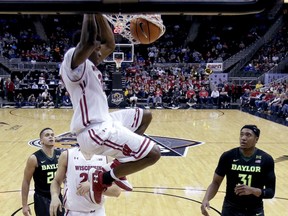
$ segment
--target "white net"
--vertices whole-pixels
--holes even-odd
[[[116,62],[116,67],[117,69],[121,68],[121,65],[123,61],[123,59],[116,59],[118,58],[114,59],[115,64]]]
[[[135,18],[142,18],[147,20],[158,26],[161,30],[161,34],[160,34],[159,38],[165,33],[166,29],[160,14],[151,14],[147,15],[141,14],[130,15],[126,14],[117,14],[119,15],[113,14],[108,14],[104,15],[109,22],[114,26],[114,32],[119,34],[128,39],[131,43],[135,44],[139,44],[139,42],[133,38],[133,37],[130,32],[130,21]]]

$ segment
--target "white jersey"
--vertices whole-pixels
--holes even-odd
[[[102,201],[100,204],[96,204],[91,201],[90,193],[88,193],[84,196],[76,195],[77,188],[80,183],[88,180],[88,172],[90,168],[101,169],[103,165],[107,164],[107,157],[100,155],[94,155],[90,160],[86,160],[81,152],[79,148],[75,147],[75,148],[68,149],[68,154],[66,178],[64,186],[64,195],[63,200],[64,206],[68,213],[70,212],[95,213],[95,215],[103,216],[105,215],[104,200],[104,196],[102,196]]]
[[[106,95],[102,87],[102,74],[93,63],[89,60],[87,60],[72,71],[71,64],[72,58],[75,48],[70,48],[66,53],[60,69],[60,74],[67,90],[70,95],[73,107],[74,112],[71,123],[70,128],[71,132],[78,133],[91,124],[95,124],[100,123],[111,120],[109,113],[109,109]]]

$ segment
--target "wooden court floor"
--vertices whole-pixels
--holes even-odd
[[[185,148],[183,156],[163,156],[157,164],[138,173],[128,176],[129,181],[134,185],[134,192],[123,192],[119,198],[108,198],[106,204],[107,216],[148,216],[153,215],[164,216],[201,216],[200,203],[211,180],[220,155],[228,149],[238,146],[239,141],[239,130],[245,124],[256,124],[261,130],[261,136],[257,146],[274,156],[277,179],[275,198],[264,201],[266,216],[283,216],[288,215],[288,175],[287,171],[288,165],[288,127],[236,110],[151,110],[153,114],[153,120],[145,134],[154,136],[195,141],[200,144]],[[28,145],[29,141],[38,138],[39,131],[45,127],[52,127],[56,134],[62,134],[69,131],[69,125],[73,110],[57,109],[0,109],[0,159],[1,163],[0,174],[0,216],[21,215],[21,200],[20,191],[24,167],[28,156],[39,148]],[[210,210],[211,216],[219,215],[225,193],[225,180],[219,192],[211,202],[212,209]],[[33,210],[33,192],[34,186],[32,183],[29,201]]]

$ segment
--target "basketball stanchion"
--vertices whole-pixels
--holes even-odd
[[[116,64],[116,69],[112,74],[112,89],[108,97],[108,103],[110,108],[113,108],[118,107],[116,108],[122,107],[126,107],[126,102],[124,93],[123,89],[121,69],[121,65],[124,59],[124,53],[118,52],[114,52],[113,55],[113,60]]]

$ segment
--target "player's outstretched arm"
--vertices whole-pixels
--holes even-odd
[[[221,176],[215,173],[214,174],[213,179],[211,184],[209,186],[207,190],[203,199],[201,207],[201,211],[204,216],[209,216],[208,209],[209,211],[210,207],[209,201],[214,198],[214,197],[218,191],[221,184],[224,178],[224,177]]]
[[[22,211],[23,215],[28,216],[32,215],[31,212],[30,208],[28,205],[28,197],[30,185],[31,180],[34,172],[37,165],[37,159],[35,155],[32,155],[28,158],[24,172],[24,176],[23,178],[21,191],[22,201]]]
[[[108,21],[107,20],[102,14],[96,14],[95,17],[97,23],[98,29],[98,31],[97,40],[101,42],[100,52],[100,56],[98,52],[93,52],[89,58],[96,66],[99,64],[114,51],[115,47],[115,40],[114,35]]]
[[[84,62],[85,60],[89,58],[96,48],[100,46],[100,41],[97,41],[96,38],[98,34],[98,30],[95,18],[95,15],[91,14],[84,14],[81,32],[80,41],[77,45],[74,52],[71,64],[71,68],[74,69]]]

